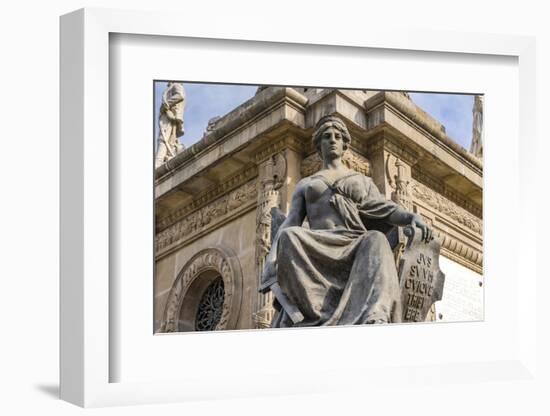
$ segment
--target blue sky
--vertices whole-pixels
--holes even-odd
[[[184,116],[185,124],[185,135],[179,139],[187,148],[202,138],[203,134],[210,119],[217,116],[223,116],[253,96],[257,88],[256,86],[216,84],[183,83],[186,94],[186,107]],[[432,93],[410,93],[412,100],[420,107],[444,125],[448,135],[465,149],[469,149],[471,140],[472,128],[472,119],[473,95],[446,94]],[[158,114],[162,93],[166,87],[166,82],[155,82],[155,140],[158,136]]]
[[[218,84],[183,83],[184,88],[186,95],[186,105],[184,115],[185,134],[180,138],[180,142],[187,147],[201,139],[210,119],[217,116],[223,116],[250,98],[255,94],[257,87],[253,86]],[[155,138],[158,138],[158,113],[160,106],[162,94],[166,87],[166,82],[155,82]]]
[[[444,125],[448,136],[463,147],[469,151],[472,135],[472,110],[474,102],[474,95],[460,94],[410,93],[412,100],[425,111]]]

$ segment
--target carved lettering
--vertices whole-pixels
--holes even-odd
[[[412,230],[412,236],[409,236],[409,241],[400,261],[400,274],[402,295],[401,297],[403,309],[403,313],[402,317],[405,322],[415,322],[424,321],[430,308],[435,301],[441,299],[442,292],[444,281],[444,276],[439,267],[438,260],[440,245],[438,241],[434,240],[427,244],[421,240],[421,233],[415,233]]]

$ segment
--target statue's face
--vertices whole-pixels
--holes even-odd
[[[329,159],[333,159],[337,158],[342,157],[345,149],[345,145],[342,133],[337,129],[333,127],[329,127],[321,133],[320,146],[321,155],[324,160]]]

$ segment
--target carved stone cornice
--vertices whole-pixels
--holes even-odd
[[[411,172],[412,178],[418,183],[420,183],[431,189],[470,213],[475,217],[482,219],[482,208],[459,194],[459,193],[451,189],[440,180],[419,169],[418,166],[413,166]]]
[[[350,146],[349,148],[353,150],[357,153],[361,155],[365,155],[367,154],[368,146],[365,142],[364,140],[360,140],[359,138],[355,137],[353,133],[352,134],[353,129],[349,129],[352,136]]]
[[[157,220],[157,231],[161,231],[180,220],[191,213],[197,210],[218,198],[224,194],[236,188],[257,176],[258,172],[257,166],[250,166],[245,169],[232,176],[224,182],[194,198],[192,202],[185,206],[176,210],[170,214]]]
[[[480,274],[483,272],[483,253],[461,242],[447,234],[440,231],[438,234],[441,241],[441,253],[450,259]]]
[[[180,153],[167,163],[156,169],[156,173],[157,181],[173,171],[182,168],[185,164],[210,147],[224,140],[224,138],[237,129],[242,129],[256,120],[264,114],[268,113],[274,108],[286,104],[304,113],[308,99],[293,88],[287,87],[270,87],[264,89],[255,96],[218,120],[216,124],[216,129],[191,146]]]
[[[466,228],[471,232],[480,236],[483,234],[483,227],[482,220],[430,188],[413,179],[410,184],[410,191],[412,196],[416,201],[420,201],[430,207],[436,212],[449,218],[461,226]]]
[[[365,106],[368,116],[368,124],[369,128],[373,128],[385,122],[385,118],[382,112],[384,108],[392,112],[401,118],[410,120],[409,124],[417,126],[423,130],[442,144],[460,156],[462,160],[478,171],[482,171],[483,167],[482,162],[447,136],[444,126],[419,107],[411,100],[407,98],[398,92],[386,91],[382,91],[365,101]]]
[[[249,209],[255,207],[257,198],[257,185],[256,180],[251,180],[232,191],[222,196],[188,215],[157,234],[155,240],[156,254],[157,258],[166,255],[182,245],[191,241],[220,226],[229,220],[234,219],[236,215]]]
[[[260,164],[269,158],[279,153],[283,150],[287,148],[293,150],[298,153],[303,153],[304,149],[304,142],[294,135],[287,135],[279,139],[269,143],[264,146],[257,151],[255,155],[255,160],[256,164]]]
[[[418,154],[409,148],[405,148],[400,142],[383,131],[379,136],[368,142],[368,154],[372,154],[382,150],[387,151],[407,164],[407,165],[412,166],[418,162],[419,158]]]
[[[346,167],[367,176],[371,176],[371,168],[369,160],[351,148],[348,148],[342,157],[342,161]],[[317,151],[302,160],[301,167],[301,176],[304,177],[310,176],[321,169],[322,161]]]

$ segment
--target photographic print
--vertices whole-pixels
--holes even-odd
[[[155,183],[154,196],[155,226],[154,333],[408,323],[475,321],[483,320],[483,95],[285,86],[220,84],[162,80],[154,82],[154,115],[153,126]]]

